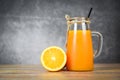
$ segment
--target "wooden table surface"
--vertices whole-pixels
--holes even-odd
[[[79,72],[67,71],[51,72],[46,71],[41,65],[0,65],[0,80],[120,80],[120,64],[96,64],[94,65],[95,67],[94,71],[86,72]]]

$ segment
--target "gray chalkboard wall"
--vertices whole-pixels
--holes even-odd
[[[96,64],[97,63],[120,63],[120,0],[0,0],[0,64],[39,64],[40,62],[39,58],[41,53],[46,47],[54,45],[62,47],[65,51],[65,45],[64,47],[66,36],[66,21],[64,17],[66,13],[67,14],[71,15],[72,17],[79,16],[84,16],[86,17],[90,8],[93,7],[93,11],[91,15],[91,30],[93,30],[98,31],[102,33],[104,37],[104,41],[103,48],[101,55],[95,59]]]

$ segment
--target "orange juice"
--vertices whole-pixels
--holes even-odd
[[[70,30],[68,31],[67,42],[67,53],[66,51],[67,55],[67,64],[66,66],[68,70],[79,71],[86,71],[93,70],[93,49],[92,44],[91,31],[89,30]]]

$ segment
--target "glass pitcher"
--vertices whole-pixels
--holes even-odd
[[[103,43],[103,37],[101,33],[95,31],[91,31],[90,28],[90,22],[89,18],[81,17],[77,17],[71,18],[70,16],[66,15],[65,17],[67,21],[67,33],[66,46],[67,62],[66,66],[67,70],[78,71],[90,71],[94,69],[94,62],[93,58],[99,56],[101,52]],[[92,38],[92,36],[97,36],[98,38],[98,46],[96,52],[93,51]]]

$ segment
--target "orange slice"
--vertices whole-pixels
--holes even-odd
[[[66,58],[66,54],[60,47],[54,46],[52,46],[47,48],[42,52],[41,57],[41,62],[44,68],[48,70],[49,71],[59,71],[60,70],[65,66],[67,57]]]

